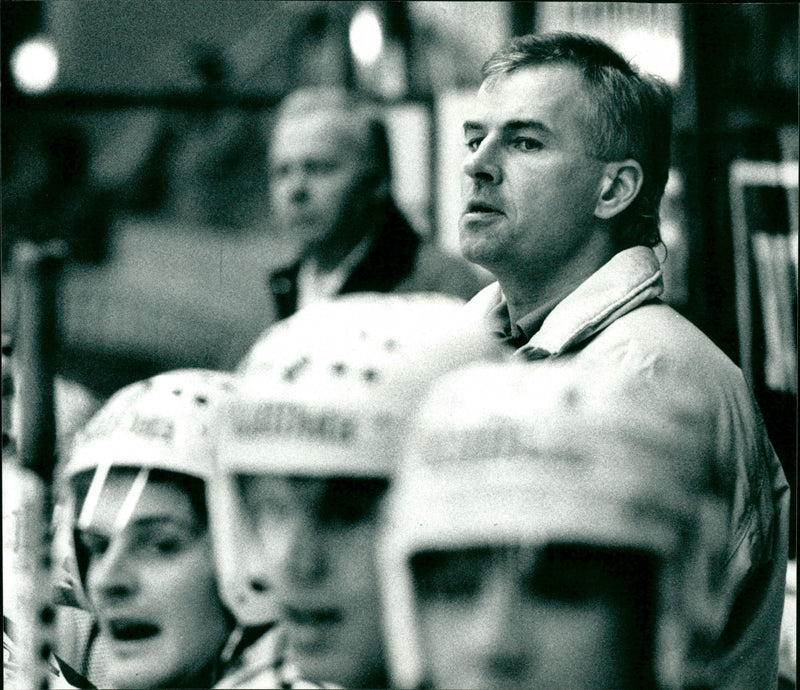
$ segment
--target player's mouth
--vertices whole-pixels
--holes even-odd
[[[329,653],[332,649],[336,649],[338,636],[334,633],[343,621],[343,614],[339,609],[327,608],[285,606],[284,611],[285,619],[289,633],[289,639],[293,652],[300,655],[315,656]]]
[[[318,222],[318,218],[315,214],[308,212],[299,212],[291,215],[289,218],[289,224],[294,227],[299,227],[312,226]]]
[[[161,631],[158,625],[145,621],[133,619],[112,619],[107,624],[107,628],[110,636],[114,641],[121,642],[138,642],[150,640],[160,634]]]
[[[317,608],[286,606],[285,611],[286,617],[288,621],[296,625],[303,626],[320,626],[333,625],[342,621],[342,614],[340,610],[332,608]]]

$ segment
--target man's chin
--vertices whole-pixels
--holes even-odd
[[[334,240],[324,233],[317,233],[309,232],[301,235],[298,233],[299,237],[307,238],[300,243],[303,248],[303,252],[306,257],[315,256],[323,256],[330,251],[335,244]]]
[[[462,232],[460,244],[460,250],[464,259],[470,262],[486,269],[492,272],[492,267],[496,262],[498,252],[496,245],[479,238],[465,238]]]
[[[319,683],[333,683],[340,684],[343,671],[340,667],[341,661],[341,655],[321,652],[315,653],[302,653],[290,648],[289,660],[304,680]]]

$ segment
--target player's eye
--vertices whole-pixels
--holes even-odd
[[[293,497],[290,487],[285,481],[270,477],[258,477],[242,475],[237,478],[245,515],[251,519],[253,527],[259,527],[262,523],[267,526],[272,525],[277,521],[281,522],[286,520],[297,512],[296,501]]]
[[[384,480],[370,479],[332,479],[327,481],[325,490],[322,495],[318,508],[318,517],[321,524],[329,526],[346,527],[356,526],[375,517],[379,509],[382,498],[388,487],[388,483]]]
[[[586,574],[567,567],[560,571],[546,564],[544,564],[523,578],[523,588],[530,596],[563,603],[578,603],[591,598],[591,589],[587,584]]]
[[[81,530],[78,535],[79,544],[88,552],[90,556],[95,556],[102,555],[108,548],[110,541],[106,536],[84,530]]]
[[[472,599],[480,594],[484,580],[484,576],[490,565],[488,550],[470,550],[461,552],[425,552],[417,554],[412,558],[411,565],[418,593],[422,599],[463,600]]]
[[[176,555],[185,550],[194,538],[192,531],[188,526],[159,525],[136,530],[131,538],[135,551],[143,557],[168,557]]]

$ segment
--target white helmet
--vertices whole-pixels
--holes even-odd
[[[231,404],[220,443],[219,470],[227,479],[229,489],[213,494],[212,513],[244,515],[236,477],[246,475],[274,474],[319,477],[390,478],[407,434],[407,422],[428,383],[451,368],[481,358],[500,356],[499,346],[485,333],[460,326],[461,300],[434,294],[384,294],[360,293],[307,307],[270,329],[254,346],[241,369],[238,396]],[[240,623],[256,624],[253,607],[242,610]],[[241,592],[247,585],[240,581],[251,571],[242,563],[238,573],[239,586],[229,585]],[[224,561],[237,562],[236,546],[218,553]]]
[[[409,559],[421,551],[487,545],[575,543],[640,550],[660,557],[662,565],[655,672],[664,686],[678,685],[691,636],[703,630],[715,635],[722,627],[723,596],[708,574],[724,553],[726,517],[715,491],[708,455],[713,431],[687,393],[639,400],[624,397],[600,372],[577,372],[522,363],[476,364],[439,379],[420,409],[405,458],[385,507],[384,533],[381,539],[382,581],[390,667],[397,687],[416,687],[425,679],[414,617],[415,599]]]
[[[232,375],[210,370],[190,369],[167,372],[129,385],[116,392],[75,437],[70,455],[60,474],[72,501],[76,498],[69,484],[79,473],[94,472],[83,506],[72,506],[78,528],[90,524],[108,472],[113,467],[139,468],[140,472],[116,521],[117,529],[124,527],[145,487],[150,469],[167,470],[208,481],[213,472],[218,434],[218,416],[223,402],[235,389]],[[85,561],[77,554],[81,579],[85,579]]]

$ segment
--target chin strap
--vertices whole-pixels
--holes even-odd
[[[227,641],[220,654],[220,663],[224,666],[228,665],[233,658],[235,653],[239,647],[243,637],[245,629],[241,626],[237,624],[231,633]]]

